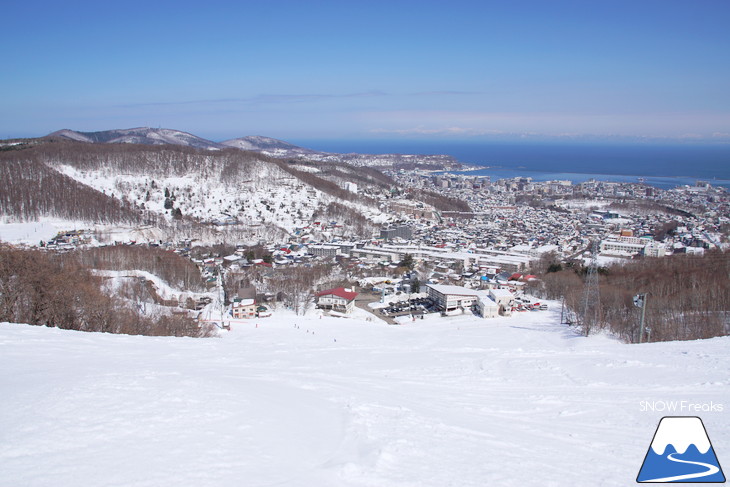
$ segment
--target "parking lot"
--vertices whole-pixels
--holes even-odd
[[[393,318],[399,316],[410,315],[418,316],[437,311],[433,302],[430,298],[415,298],[411,299],[407,299],[391,303],[388,307],[379,309],[379,313],[384,316]]]

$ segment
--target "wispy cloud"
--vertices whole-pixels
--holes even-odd
[[[204,105],[229,105],[233,104],[252,105],[299,103],[333,99],[349,99],[360,98],[381,97],[388,96],[386,92],[375,90],[341,94],[319,94],[315,93],[295,94],[260,94],[248,97],[222,98],[218,98],[191,100],[163,101],[124,104],[123,107],[177,106]]]
[[[412,93],[412,96],[441,96],[445,95],[452,96],[468,96],[485,94],[482,92],[467,91],[451,90],[439,90],[435,91],[430,91],[418,92]]]
[[[426,91],[397,95],[379,90],[370,90],[361,92],[343,93],[263,93],[245,97],[210,98],[206,99],[159,101],[134,103],[128,103],[119,106],[126,107],[182,106],[199,105],[235,105],[235,104],[256,106],[270,104],[290,104],[331,100],[337,100],[371,98],[379,98],[395,96],[426,97],[457,96],[469,96],[483,94],[479,92],[452,90],[444,90]]]
[[[480,138],[498,140],[569,141],[579,141],[655,142],[665,141],[706,142],[730,144],[730,134],[726,133],[703,134],[689,133],[671,136],[667,135],[639,135],[615,133],[565,132],[511,131],[489,130],[470,127],[452,127],[430,128],[420,126],[408,128],[394,129],[376,128],[368,132],[375,135],[391,135],[407,137],[437,137],[447,139],[451,137],[458,138]]]
[[[726,131],[711,130],[716,126],[727,125],[729,120],[724,114],[713,116],[702,114],[681,114],[645,113],[639,114],[552,112],[493,112],[483,111],[395,110],[391,111],[376,111],[363,114],[362,120],[370,126],[369,131],[376,134],[410,135],[419,136],[507,136],[565,138],[575,138],[587,134],[591,137],[632,137],[652,139],[667,138],[689,140],[707,140],[724,141],[727,136]],[[645,129],[651,126],[652,132]]]
[[[509,133],[497,130],[488,130],[469,127],[458,127],[454,126],[450,127],[430,128],[421,126],[412,128],[396,129],[392,129],[378,128],[370,130],[370,133],[377,134],[417,135],[435,135],[452,136],[456,135],[469,136],[492,135],[505,135]]]
[[[140,102],[141,103],[126,103],[117,106],[122,107],[144,107],[167,106],[179,106],[192,105],[213,104],[236,103],[241,102],[243,99],[235,98],[221,98],[219,99],[184,100],[172,101]]]

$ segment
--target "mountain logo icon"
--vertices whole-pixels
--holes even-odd
[[[726,480],[702,421],[699,417],[689,416],[687,417],[663,417],[660,421],[644,460],[636,480],[639,483],[680,483],[685,482],[708,483],[724,483]]]

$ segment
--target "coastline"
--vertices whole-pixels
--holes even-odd
[[[695,185],[697,181],[705,181],[714,186],[730,187],[730,145],[664,144],[572,144],[506,143],[406,140],[371,140],[367,141],[341,140],[337,141],[320,141],[308,145],[334,152],[357,152],[361,154],[440,154],[454,158],[462,167],[458,169],[444,168],[444,172],[474,176],[490,176],[493,180],[520,177],[530,177],[537,181],[563,179],[578,183],[591,179],[629,183],[637,183],[642,177],[646,184],[666,189],[678,186]]]
[[[537,182],[543,182],[557,180],[568,180],[575,184],[594,180],[604,182],[642,184],[663,189],[670,189],[685,186],[695,186],[699,182],[705,182],[714,187],[722,187],[730,189],[730,179],[703,178],[688,176],[634,175],[597,173],[567,172],[538,171],[526,169],[510,169],[494,166],[478,166],[471,164],[463,164],[463,168],[457,171],[452,170],[436,171],[435,173],[457,176],[459,175],[475,177],[489,177],[493,182],[502,179],[529,178]]]

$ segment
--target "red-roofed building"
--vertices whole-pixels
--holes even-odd
[[[346,313],[351,313],[354,308],[354,304],[355,298],[359,295],[357,293],[339,286],[339,288],[326,290],[316,293],[316,308],[336,311]]]

